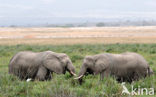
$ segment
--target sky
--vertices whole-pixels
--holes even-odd
[[[128,18],[126,19],[137,18],[156,19],[156,0],[0,0],[0,25],[15,24],[22,24],[44,23],[49,22],[53,23],[66,22],[74,22],[74,19],[79,18],[79,20],[85,17],[84,21],[88,18],[104,19],[119,18]]]

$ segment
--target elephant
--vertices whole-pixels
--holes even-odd
[[[123,52],[125,53],[118,54],[104,53],[91,56],[86,56],[83,61],[83,63],[80,70],[78,77],[77,77],[73,79],[78,79],[82,84],[82,79],[84,75],[91,74],[95,75],[100,74],[100,80],[103,80],[105,76],[106,77],[111,76],[115,78],[118,82],[125,82],[123,81],[129,82],[131,83],[132,81],[139,80],[139,78],[146,77],[147,75],[151,75],[153,72],[151,68],[149,66],[146,60],[139,54],[132,52]]]
[[[22,80],[26,80],[30,78],[33,80],[40,80],[38,81],[51,80],[52,78],[52,74],[53,72],[59,74],[65,74],[67,70],[73,77],[73,75],[76,76],[75,72],[75,68],[72,63],[70,59],[66,54],[62,53],[58,53],[50,51],[37,52],[25,51],[21,51],[14,55],[10,61],[9,66],[9,74],[12,74],[17,76]]]

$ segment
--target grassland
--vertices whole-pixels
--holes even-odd
[[[8,72],[8,65],[9,61],[14,54],[20,51],[28,50],[37,52],[42,51],[49,50],[68,54],[76,68],[76,72],[78,73],[82,63],[83,58],[87,55],[92,55],[105,52],[114,53],[121,53],[127,51],[136,52],[144,56],[149,63],[152,69],[156,72],[156,32],[156,26],[150,27],[117,27],[85,28],[0,28],[0,97],[125,97],[121,95],[122,89],[121,84],[117,82],[112,78],[108,78],[103,81],[99,81],[99,76],[94,76],[90,75],[84,78],[85,82],[81,85],[75,80],[69,76],[69,72],[65,75],[58,75],[54,74],[53,79],[50,81],[40,82],[36,81],[28,83],[24,81],[20,81],[17,77],[9,75]],[[141,89],[142,88],[154,88],[155,92],[155,95],[149,97],[155,97],[156,95],[156,73],[154,76],[148,77],[135,82],[130,85],[129,83],[126,83],[126,87],[131,91],[131,85],[137,88],[139,85]],[[144,94],[138,97],[148,97],[148,96]],[[124,96],[127,97],[127,95]]]
[[[28,44],[37,44],[41,45],[45,44],[54,45],[64,45],[69,44],[67,45],[80,44],[104,44],[123,43],[156,43],[156,26],[147,26],[143,27],[102,27],[98,28],[94,27],[82,28],[0,28],[0,44],[3,45],[9,45]]]
[[[106,78],[102,81],[99,81],[99,76],[94,76],[90,75],[86,77],[84,77],[84,83],[81,85],[68,74],[70,73],[68,73],[64,75],[58,75],[54,74],[53,79],[50,81],[40,82],[36,81],[28,83],[24,81],[20,81],[17,77],[9,75],[8,72],[8,65],[9,61],[14,54],[20,51],[27,50],[38,52],[41,51],[49,50],[57,52],[66,53],[71,59],[73,63],[76,68],[76,72],[78,73],[83,59],[85,55],[92,55],[105,52],[112,53],[120,53],[128,51],[131,52],[136,52],[142,55],[143,55],[150,65],[154,72],[156,72],[156,44],[119,44],[121,43],[113,44],[89,44],[85,43],[87,44],[67,45],[35,45],[30,44],[22,45],[0,45],[0,97],[129,97],[126,95],[121,95],[122,89],[122,88],[121,84],[117,82],[112,78]],[[139,85],[140,87],[141,88],[154,88],[155,92],[155,95],[151,96],[144,95],[138,96],[136,97],[155,97],[156,95],[156,74],[153,75],[153,76],[133,82],[132,84],[126,83],[126,87],[131,91],[131,85],[132,85],[137,88]]]

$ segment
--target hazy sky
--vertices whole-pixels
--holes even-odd
[[[82,17],[89,18],[87,17],[96,18],[110,18],[127,17],[154,18],[155,20],[156,16],[156,0],[0,0],[0,22],[5,20],[5,22],[10,21],[14,18],[15,19],[20,18],[24,19],[41,18],[63,17],[73,17],[73,18],[77,17]]]

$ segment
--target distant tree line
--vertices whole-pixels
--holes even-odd
[[[68,24],[64,24],[60,25],[62,24],[57,25],[51,24],[53,25],[48,24],[50,25],[45,25],[45,27],[111,27],[116,26],[114,27],[123,26],[156,26],[156,21],[150,20],[152,21],[145,21],[147,20],[139,21],[134,21],[126,20],[128,21],[124,21],[112,22],[104,22],[92,23],[88,22],[84,23],[75,23],[71,24],[73,23]]]
[[[60,24],[48,24],[48,23],[37,25],[31,25],[31,24],[23,26],[22,24],[22,26],[18,25],[11,25],[6,27],[111,27],[126,26],[156,26],[156,21],[154,20],[149,20],[135,21],[125,20],[127,21],[123,21],[109,22],[101,22],[93,23],[89,22],[83,23],[74,23]],[[6,26],[1,26],[0,24],[0,27],[4,27]]]
[[[110,22],[104,23],[106,22],[101,22],[96,24],[97,27],[112,26],[156,26],[156,21],[151,20],[153,21],[145,21],[147,20],[139,21],[132,21],[126,20],[128,21],[124,21],[120,22],[122,21],[116,22]]]

